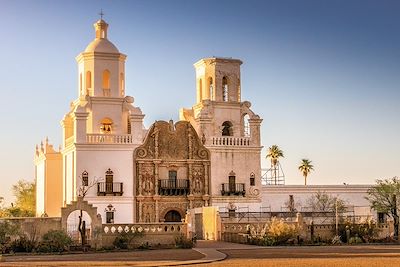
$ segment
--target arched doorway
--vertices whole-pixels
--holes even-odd
[[[78,244],[81,243],[81,237],[79,231],[79,222],[80,210],[75,210],[69,214],[67,218],[67,232],[74,242]],[[90,216],[86,211],[82,211],[82,221],[85,221],[85,225],[86,235],[87,240],[85,241],[89,241],[91,240],[92,220]]]
[[[172,210],[168,211],[164,217],[165,222],[181,222],[181,216],[179,212],[175,210]]]

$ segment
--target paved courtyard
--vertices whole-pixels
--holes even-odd
[[[392,245],[337,246],[301,247],[261,247],[230,243],[223,242],[199,241],[197,246],[194,250],[174,249],[121,252],[94,253],[59,255],[11,256],[2,257],[4,261],[0,262],[0,266],[177,266],[182,265],[205,266],[227,266],[231,267],[240,266],[282,266],[286,267],[293,266],[338,266],[342,267],[349,266],[400,266],[400,246]]]

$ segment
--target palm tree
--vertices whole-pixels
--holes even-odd
[[[301,160],[301,164],[298,168],[302,173],[304,177],[305,181],[305,185],[307,185],[307,177],[309,173],[313,170],[314,170],[312,163],[313,162],[307,159],[303,159]]]
[[[276,166],[278,162],[280,157],[284,157],[283,152],[277,145],[273,145],[268,149],[268,153],[266,157],[266,158],[270,158],[271,162],[271,167],[273,167],[274,171],[274,175],[275,183],[276,185],[277,173]]]

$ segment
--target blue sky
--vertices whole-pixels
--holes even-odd
[[[2,119],[0,166],[2,171],[0,195],[11,201],[10,187],[19,179],[34,180],[33,147],[47,136],[57,147],[61,140],[61,128],[59,122],[68,110],[69,103],[77,97],[78,74],[75,58],[94,37],[93,25],[101,8],[109,25],[109,38],[128,58],[126,65],[126,92],[135,97],[135,103],[146,114],[145,123],[147,127],[155,120],[178,119],[178,108],[193,106],[195,99],[195,85],[193,63],[202,57],[223,56],[242,59],[242,99],[252,101],[252,109],[264,119],[262,127],[262,141],[265,148],[277,143],[283,150],[286,157],[281,161],[288,184],[303,184],[303,179],[297,167],[303,157],[313,160],[315,170],[308,179],[310,184],[359,184],[372,183],[378,178],[400,176],[400,28],[400,1],[306,1],[56,1],[10,1],[0,0],[0,63],[2,103],[0,108]],[[263,159],[263,167],[269,163]]]

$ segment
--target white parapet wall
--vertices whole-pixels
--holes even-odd
[[[288,204],[291,198],[293,198],[295,208],[299,211],[305,210],[309,207],[308,200],[318,192],[325,193],[333,197],[337,197],[345,202],[347,206],[354,207],[354,215],[367,215],[371,214],[370,205],[369,201],[365,198],[367,195],[367,190],[373,185],[267,185],[262,187],[262,209],[274,212],[286,211],[285,208]]]

